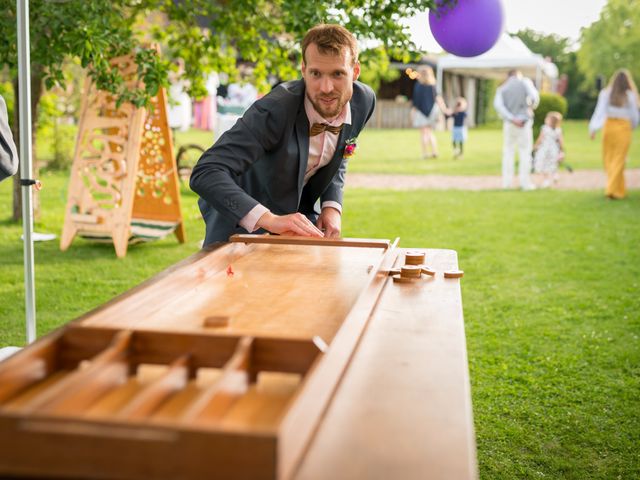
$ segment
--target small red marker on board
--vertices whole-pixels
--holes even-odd
[[[228,277],[229,276],[233,276],[234,274],[234,272],[231,265],[229,265],[226,271]]]

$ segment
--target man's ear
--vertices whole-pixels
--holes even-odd
[[[303,76],[305,75],[306,71],[306,66],[304,60],[301,61],[300,69]]]
[[[353,67],[353,81],[355,81],[359,78],[361,67],[360,69],[360,64],[357,60]]]

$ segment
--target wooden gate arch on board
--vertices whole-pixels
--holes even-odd
[[[180,243],[185,243],[185,234],[180,205],[179,182],[173,154],[173,144],[167,118],[167,100],[165,88],[160,88],[156,96],[152,98],[150,108],[138,108],[127,102],[117,108],[115,96],[97,89],[94,83],[87,79],[85,87],[76,146],[72,169],[60,248],[65,251],[71,244],[76,235],[98,241],[113,243],[117,257],[124,257],[130,244],[161,238],[173,232]],[[134,54],[112,59],[112,64],[119,68],[129,88],[140,87],[135,74],[137,69]]]

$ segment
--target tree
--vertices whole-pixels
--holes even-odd
[[[568,105],[567,117],[572,118],[585,118],[593,109],[595,98],[592,86],[588,84],[585,76],[578,67],[577,60],[577,54],[573,50],[574,46],[569,38],[563,37],[553,34],[546,34],[529,29],[517,31],[516,34],[530,50],[545,57],[549,57],[558,67],[560,73],[568,76],[568,87],[565,95]]]
[[[407,51],[411,44],[406,29],[398,20],[435,6],[435,0],[390,0],[383,2],[372,0],[347,1],[273,0],[101,0],[31,0],[30,5],[32,100],[35,119],[43,81],[48,86],[64,83],[63,61],[69,57],[78,58],[98,87],[113,93],[120,103],[127,101],[143,106],[160,86],[168,84],[169,59],[182,58],[186,67],[184,74],[188,81],[191,95],[197,98],[205,93],[204,82],[205,74],[212,71],[236,74],[236,60],[241,58],[254,64],[254,82],[264,90],[268,88],[267,77],[272,74],[284,80],[296,77],[299,58],[298,43],[306,30],[317,23],[339,23],[347,27],[362,41],[379,41],[385,54]],[[8,66],[15,79],[17,62],[15,0],[0,0],[0,7],[4,13],[0,18],[0,66]],[[135,50],[139,67],[138,75],[145,82],[142,90],[126,91],[122,78],[109,64],[109,59]],[[160,58],[144,44],[155,39],[163,44],[165,56]],[[161,25],[152,26],[143,20],[152,14],[160,15],[163,20]],[[20,211],[14,207],[14,219],[20,218]],[[457,0],[438,0],[452,5]],[[13,201],[19,206],[19,195]],[[17,80],[13,89],[17,95]]]
[[[578,64],[591,84],[595,86],[597,77],[602,76],[608,79],[618,68],[628,68],[636,80],[640,80],[640,26],[640,2],[624,0],[609,0],[601,12],[599,19],[590,26],[581,30],[581,46],[577,53]]]

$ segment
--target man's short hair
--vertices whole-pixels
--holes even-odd
[[[307,47],[311,44],[315,44],[321,54],[327,54],[340,55],[345,48],[351,55],[352,66],[355,64],[358,58],[358,51],[357,42],[354,36],[345,28],[336,24],[320,24],[313,27],[306,33],[301,45],[303,61],[307,62],[305,55]]]

